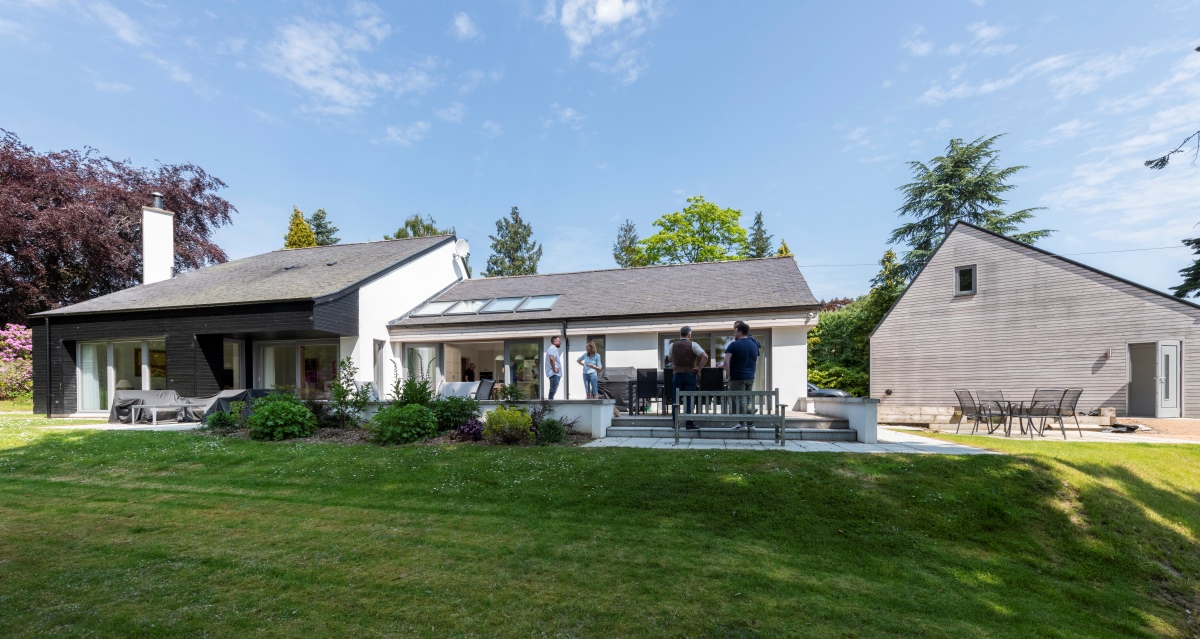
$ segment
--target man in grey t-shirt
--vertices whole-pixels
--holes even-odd
[[[549,382],[548,399],[553,401],[561,380],[563,371],[561,353],[559,349],[561,342],[561,337],[557,335],[551,338],[551,346],[547,349],[545,358],[546,362],[545,369],[547,373]]]

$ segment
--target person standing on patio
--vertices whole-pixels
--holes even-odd
[[[752,391],[757,362],[760,353],[756,340],[750,338],[750,328],[746,322],[739,320],[734,323],[734,341],[726,346],[723,366],[729,378],[728,391]],[[745,399],[737,398],[734,405],[738,414],[747,414],[749,407]],[[739,421],[731,430],[739,430],[747,426],[753,431],[754,425]]]
[[[464,381],[468,382],[472,382],[476,381],[475,376],[476,363],[471,362],[464,373]]]
[[[673,368],[673,381],[676,392],[681,391],[694,391],[698,389],[697,377],[698,371],[704,367],[709,358],[707,354],[700,346],[691,340],[692,330],[690,326],[683,326],[680,332],[681,338],[672,345],[670,352],[670,357]],[[685,425],[687,429],[693,430],[698,428],[693,421],[688,420]],[[689,414],[693,411],[690,398],[685,405],[685,412]]]
[[[548,399],[553,401],[562,377],[562,370],[561,353],[559,349],[561,342],[561,337],[557,335],[551,338],[551,347],[546,350],[546,370],[548,375],[549,383]]]
[[[576,361],[583,366],[583,380],[587,399],[599,399],[598,384],[598,376],[602,368],[601,360],[596,349],[594,342],[588,341],[585,347],[585,354],[580,356]]]

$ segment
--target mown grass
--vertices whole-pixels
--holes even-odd
[[[1019,455],[972,457],[458,446],[377,447],[324,444],[268,444],[183,433],[60,431],[41,428],[39,419],[0,417],[0,627],[10,636],[409,637],[1094,637],[1193,636],[1189,613],[1200,605],[1197,482],[1200,448],[1177,446],[1042,446],[987,441]]]
[[[0,412],[25,413],[32,415],[32,399],[0,399]]]

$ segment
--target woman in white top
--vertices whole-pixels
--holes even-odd
[[[598,384],[598,375],[602,368],[600,356],[598,354],[595,345],[591,340],[586,343],[586,353],[578,358],[576,362],[583,366],[583,378],[587,399],[599,399]]]

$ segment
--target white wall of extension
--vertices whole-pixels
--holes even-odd
[[[780,402],[791,410],[798,398],[807,397],[807,333],[811,327],[805,326],[789,326],[771,328],[771,379],[780,392]]]
[[[340,341],[340,357],[351,356],[358,369],[356,381],[376,383],[376,363],[375,341],[389,342],[388,322],[402,316],[456,281],[465,278],[466,274],[455,255],[453,242],[447,242],[431,252],[362,287],[359,291],[359,328],[357,337],[343,337]],[[391,361],[377,363],[384,367],[383,376],[385,380],[392,380]],[[379,396],[385,397],[388,389],[384,388]]]

